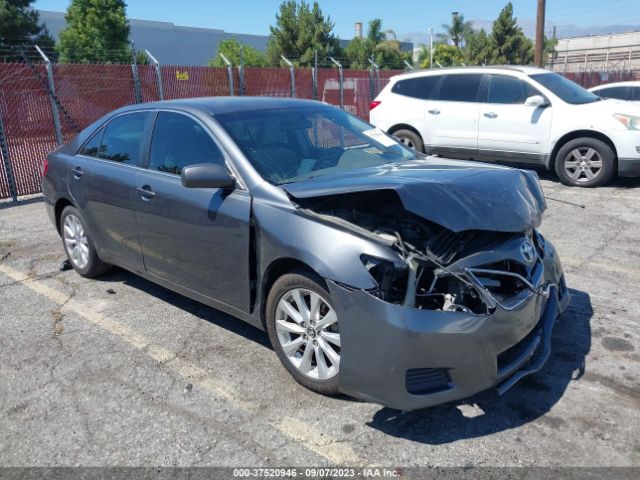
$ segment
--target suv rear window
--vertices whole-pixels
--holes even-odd
[[[391,91],[394,93],[414,98],[423,99],[429,99],[434,87],[442,76],[431,75],[422,77],[412,78],[397,81],[393,86]]]
[[[482,74],[447,74],[444,78],[440,86],[438,100],[445,101],[468,102],[478,102],[478,93],[482,78]]]

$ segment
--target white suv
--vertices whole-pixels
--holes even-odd
[[[403,143],[420,151],[452,158],[539,165],[554,168],[562,182],[569,185],[592,187],[604,184],[614,176],[640,176],[640,106],[619,100],[604,100],[562,76],[545,70],[531,67],[473,67],[423,71],[393,77],[371,105],[370,120],[377,127],[401,139]]]

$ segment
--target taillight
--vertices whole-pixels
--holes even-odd
[[[47,175],[48,169],[49,167],[48,160],[45,158],[43,162],[42,175],[43,177]]]
[[[377,107],[377,106],[381,104],[381,101],[377,100],[375,100],[371,102],[369,107],[370,109],[370,111]]]

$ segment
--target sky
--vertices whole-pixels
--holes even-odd
[[[352,39],[354,34],[354,22],[361,21],[366,25],[373,18],[383,18],[383,29],[393,29],[400,40],[408,36],[415,43],[423,33],[426,40],[428,28],[432,27],[436,32],[441,31],[441,24],[450,22],[452,11],[463,13],[466,20],[473,20],[480,26],[490,25],[505,4],[505,0],[336,0],[318,0],[324,14],[330,16],[335,25],[334,31],[341,39]],[[131,18],[166,21],[185,26],[223,29],[228,32],[267,35],[281,0],[127,0],[127,14]],[[547,31],[557,24],[560,28],[571,27],[580,34],[597,33],[608,33],[605,28],[616,25],[632,26],[640,31],[640,0],[547,0]],[[536,18],[536,0],[513,0],[515,14],[522,22],[526,33],[530,35]],[[70,0],[36,0],[35,7],[42,10],[65,11],[69,4]]]

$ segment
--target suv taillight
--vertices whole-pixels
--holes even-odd
[[[48,160],[45,158],[43,162],[42,175],[42,177],[46,176],[49,167]]]
[[[370,111],[377,107],[377,106],[381,104],[381,101],[377,100],[375,100],[371,102],[369,107],[370,109]]]

